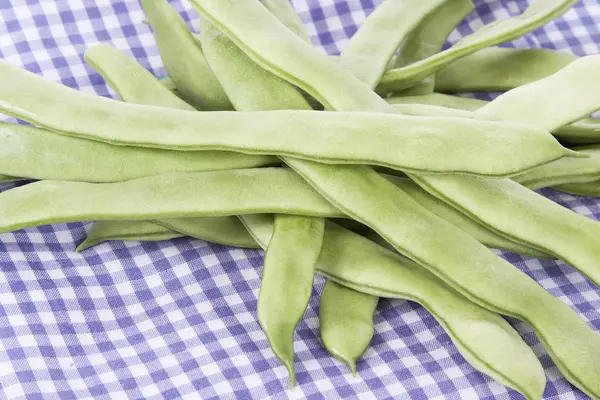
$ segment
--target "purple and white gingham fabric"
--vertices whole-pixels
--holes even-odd
[[[381,300],[375,318],[375,334],[372,345],[358,364],[358,377],[353,377],[344,365],[330,357],[319,342],[318,299],[324,280],[317,276],[313,298],[295,336],[297,386],[289,391],[286,371],[273,354],[257,322],[256,309],[263,252],[226,247],[186,238],[160,242],[108,242],[77,255],[72,249],[83,240],[90,222],[46,226],[0,235],[0,399],[263,399],[268,398],[351,399],[518,399],[522,396],[474,370],[462,357],[438,323],[425,309],[409,301]],[[82,56],[87,47],[105,41],[133,56],[158,76],[165,74],[151,30],[142,22],[144,15],[137,0],[0,0],[0,58],[48,78],[84,91],[113,96],[101,78],[84,63]],[[304,21],[315,45],[330,54],[339,52],[380,0],[293,0],[293,5]],[[597,0],[582,0],[564,16],[510,45],[521,47],[549,47],[584,55],[600,52],[600,5]],[[600,332],[600,292],[568,265],[553,261],[542,261],[504,252],[506,258],[575,310]],[[451,35],[451,43],[496,19],[523,12],[528,0],[475,0],[477,10]],[[543,362],[549,380],[545,394],[546,399],[581,399],[588,398],[565,381],[527,324],[510,320]],[[600,201],[543,190],[542,194],[590,218],[600,219]],[[198,18],[186,1],[172,0],[173,4],[194,27]],[[0,185],[3,191],[15,185]]]

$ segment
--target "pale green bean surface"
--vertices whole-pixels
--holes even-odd
[[[62,134],[97,140],[113,144],[183,150],[232,150],[252,154],[273,154],[298,157],[328,163],[375,164],[403,170],[437,172],[455,172],[503,176],[519,173],[562,157],[577,154],[562,147],[546,132],[537,128],[521,125],[438,117],[429,118],[361,112],[282,111],[260,112],[195,112],[123,103],[76,91],[5,63],[1,61],[0,70],[5,78],[0,81],[0,110],[10,115],[45,127]],[[438,157],[441,151],[447,156]],[[268,11],[258,4],[268,16]],[[390,107],[385,101],[381,100],[386,107]]]
[[[578,0],[537,0],[527,8],[524,13],[516,17],[493,22],[465,37],[448,49],[425,59],[414,63],[408,66],[386,72],[379,85],[377,90],[383,93],[400,90],[411,86],[426,77],[434,73],[444,66],[462,57],[466,56],[486,47],[513,40],[541,26],[567,11]]]
[[[554,189],[571,194],[594,197],[600,197],[600,180],[595,181],[583,183],[571,183],[558,185],[553,187]]]
[[[236,215],[248,213],[270,213],[277,212],[310,216],[339,217],[344,215],[325,200],[292,171],[280,168],[253,169],[192,173],[173,173],[117,183],[96,184],[58,181],[41,181],[0,193],[0,233],[38,225],[85,220],[124,220]]]
[[[452,93],[482,91],[508,90],[546,77],[559,71],[578,57],[569,53],[540,48],[536,49],[521,49],[492,47],[483,49],[450,64],[436,73],[435,90],[439,92]]]
[[[198,42],[189,30],[185,22],[173,7],[165,0],[141,0],[144,11],[153,30],[160,52],[161,57],[170,78],[181,96],[189,103],[201,109],[217,110],[222,109],[231,109],[231,105],[225,93],[212,73],[205,60]]]

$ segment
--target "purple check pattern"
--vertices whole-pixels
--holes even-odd
[[[0,235],[0,398],[9,399],[274,399],[297,398],[320,399],[517,399],[523,397],[476,371],[465,361],[432,316],[416,303],[382,299],[375,317],[375,338],[358,366],[358,377],[352,377],[347,368],[327,354],[319,342],[318,296],[325,281],[317,276],[314,295],[295,336],[297,387],[287,391],[286,371],[274,356],[256,320],[256,307],[263,253],[220,246],[187,238],[158,242],[110,242],[78,254],[72,251],[84,238],[90,223],[72,223],[35,228]],[[113,96],[101,78],[82,61],[85,48],[104,41],[136,57],[139,62],[158,76],[165,74],[150,29],[141,22],[145,18],[137,0],[1,0],[0,5],[0,58],[46,77],[84,91]],[[337,54],[380,0],[293,0],[293,5],[304,21],[315,45],[327,53]],[[549,47],[584,55],[600,52],[600,4],[595,0],[583,0],[560,19],[510,44],[517,47]],[[564,263],[530,259],[514,254],[501,254],[574,309],[600,332],[600,291]],[[493,20],[522,12],[528,2],[521,0],[476,0],[476,10],[450,37],[452,43]],[[564,380],[528,325],[510,320],[540,358],[548,376],[546,399],[582,399],[587,398]],[[542,194],[590,218],[600,219],[600,201],[542,189]],[[173,4],[194,27],[198,18],[186,1],[174,0]],[[0,190],[10,189],[15,184],[3,184]]]

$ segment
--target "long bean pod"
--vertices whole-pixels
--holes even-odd
[[[217,151],[197,152],[185,152],[125,146],[115,146],[101,142],[59,135],[34,127],[0,122],[0,172],[9,175],[37,179],[48,179],[93,182],[116,182],[173,172],[193,172],[273,166],[281,163],[276,157]]]
[[[371,342],[374,331],[373,322],[373,316],[380,297],[354,290],[337,283],[332,280],[327,280],[320,297],[319,319],[320,323],[321,340],[331,355],[348,365],[352,373],[356,375],[356,362],[367,349]]]
[[[154,33],[163,63],[171,80],[175,85],[180,95],[189,103],[201,109],[219,110],[224,109],[231,109],[231,104],[208,66],[196,39],[189,30],[185,22],[176,10],[165,0],[140,0],[147,18],[154,31]]]
[[[41,181],[0,193],[0,233],[38,225],[85,220],[118,220],[153,219],[235,215],[249,213],[278,213],[330,217],[344,217],[342,213],[332,206],[311,188],[296,174],[289,170],[280,168],[253,169],[192,173],[174,173],[116,183],[97,184],[57,181]]]
[[[567,378],[587,393],[598,398],[600,391],[600,346],[600,337],[567,306],[550,295],[524,274],[490,252],[469,236],[422,209],[416,202],[403,198],[404,192],[390,189],[390,183],[369,168],[350,166],[329,169],[324,165],[303,161],[304,165],[313,164],[303,172],[296,166],[292,166],[332,201],[352,212],[352,217],[372,227],[398,249],[432,271],[472,300],[490,309],[528,321],[533,325],[542,342]],[[222,30],[258,63],[283,78],[295,84],[301,82],[303,89],[312,94],[318,91],[313,84],[333,79],[331,64],[319,69],[324,62],[300,40],[296,41],[294,37],[258,9],[253,1],[193,0],[195,6],[201,14]],[[336,74],[336,91],[327,92],[329,104],[334,102],[348,108],[359,100],[363,104],[367,100],[391,113],[397,112],[382,105],[372,97],[372,91],[355,90],[356,82],[345,84],[346,74]],[[256,35],[251,27],[244,23],[247,15],[252,15],[253,24],[259,23],[267,35]],[[575,332],[580,340],[563,341],[564,331]],[[441,247],[445,249],[443,260],[432,257]],[[461,262],[468,253],[470,265],[465,269]],[[367,193],[376,193],[377,205],[373,204],[373,197]],[[313,79],[312,72],[318,69],[318,78]],[[581,343],[586,343],[586,350],[581,352]],[[560,322],[555,319],[556,313],[561,315]],[[431,251],[425,251],[424,247],[431,246]],[[322,99],[324,92],[319,90]]]
[[[473,11],[474,6],[471,0],[455,0],[453,1],[447,1],[420,22],[410,33],[400,48],[397,56],[394,61],[393,68],[398,68],[406,66],[434,55],[441,51],[448,37],[464,17]],[[430,75],[404,91],[402,95],[409,95],[424,94],[433,92],[435,76]]]
[[[384,0],[365,21],[361,28],[353,36],[342,52],[337,62],[343,68],[350,64],[354,76],[369,86],[376,86],[385,71],[386,66],[400,45],[422,20],[446,3],[453,2],[448,0],[434,0],[430,1],[412,0]]]
[[[223,61],[219,64],[219,68],[214,68],[215,73],[222,79],[229,77],[228,69],[234,68],[239,70],[239,74],[254,83],[258,87],[252,91],[237,90],[228,93],[237,107],[244,109],[262,109],[272,107],[298,106],[305,107],[307,106],[302,104],[297,104],[295,95],[290,95],[290,102],[273,104],[271,99],[268,96],[268,92],[263,91],[261,84],[266,87],[271,88],[277,87],[280,95],[289,91],[294,91],[293,87],[278,79],[274,76],[265,75],[257,65],[252,62],[246,57],[239,53],[236,62],[232,59],[227,62]],[[302,170],[304,169],[311,170],[313,163],[302,160],[285,157],[284,161],[294,168]],[[494,376],[498,376],[494,370],[488,371],[489,364],[476,364],[478,367]],[[265,243],[264,239],[258,239],[256,234],[253,233],[253,227],[245,223],[250,232],[259,243]],[[511,385],[513,381],[509,378],[502,378],[502,382]],[[205,48],[208,50],[214,43],[205,40]],[[381,179],[379,190],[383,186],[385,191],[390,189],[385,188],[386,181]],[[226,38],[220,37],[220,45],[226,45]],[[320,165],[326,170],[337,170],[326,165]],[[355,178],[360,180],[363,175],[359,172]],[[236,50],[232,49],[225,54],[231,54]],[[326,188],[327,186],[316,185],[317,188]],[[342,184],[347,187],[350,179]],[[361,186],[362,194],[364,197],[364,187]],[[400,191],[398,189],[391,187],[394,192]],[[240,217],[245,221],[252,218]],[[252,92],[252,96],[247,94]],[[403,196],[408,196],[402,192]],[[368,171],[374,172],[367,168]],[[231,86],[235,88],[238,86]]]
[[[515,17],[490,23],[477,31],[465,37],[448,49],[423,60],[414,63],[405,67],[387,71],[376,90],[383,93],[400,90],[411,86],[426,77],[434,73],[444,66],[462,57],[466,56],[486,47],[513,40],[541,26],[567,11],[578,0],[538,0],[527,8],[523,14]]]
[[[443,68],[436,73],[435,91],[449,93],[508,90],[521,86],[546,77],[559,71],[577,58],[574,54],[539,48],[517,49],[511,48],[490,47],[481,50],[463,58],[459,59]]]
[[[399,106],[400,112],[404,108],[418,104],[422,104],[470,111],[474,111],[488,104],[488,101],[478,99],[461,97],[437,93],[433,93],[428,95],[424,95],[386,98],[386,101],[395,106]],[[600,144],[600,120],[592,118],[583,118],[573,123],[556,128],[552,133],[557,139],[564,143],[577,145],[592,144]],[[441,115],[450,116],[447,112],[440,113],[425,114],[426,109],[421,109],[421,114],[415,112],[411,115]],[[456,115],[464,118],[466,115],[461,113]],[[413,111],[420,111],[414,108]]]
[[[592,145],[572,148],[581,153],[587,154],[591,157],[585,158],[567,158],[561,159],[537,168],[526,173],[512,177],[512,179],[531,189],[536,189],[544,187],[552,186],[571,183],[582,183],[594,181],[600,179],[600,145]]]
[[[518,173],[568,155],[578,154],[561,146],[543,130],[523,125],[451,118],[427,118],[364,112],[279,111],[257,112],[195,112],[124,103],[80,92],[49,81],[1,61],[0,70],[5,78],[0,81],[0,110],[12,116],[43,126],[59,133],[121,145],[183,150],[232,150],[252,154],[272,154],[297,157],[327,163],[358,163],[375,164],[402,170],[436,172],[455,172],[505,176]],[[443,150],[446,157],[436,157]],[[380,100],[386,108],[390,107],[384,100]],[[270,17],[268,10],[257,4]]]
[[[257,307],[259,323],[266,334],[272,349],[288,370],[290,382],[290,387],[294,385],[295,376],[293,363],[294,359],[293,334],[295,329],[306,309],[312,293],[313,280],[316,263],[320,253],[323,241],[324,227],[324,220],[320,218],[307,218],[296,216],[276,215],[275,220],[273,234],[266,251],[265,259]],[[289,251],[295,246],[300,244],[303,251]]]
[[[434,275],[411,261],[335,224],[328,222],[325,228],[324,240],[317,267],[319,273],[336,282],[373,296],[407,299],[418,302],[431,312],[451,338],[461,353],[473,366],[505,384],[518,390],[530,399],[540,398],[544,388],[544,373],[535,356],[518,335],[501,317],[471,302],[451,288]],[[273,228],[273,218],[267,215],[245,215],[240,218],[259,244],[265,249],[269,242]]]
[[[87,235],[87,238],[77,246],[76,251],[82,251],[104,242],[113,240],[122,241],[132,240],[137,241],[161,241],[185,236],[185,235],[157,225],[150,221],[136,220],[138,221],[97,221]]]

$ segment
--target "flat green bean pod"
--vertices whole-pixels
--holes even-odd
[[[589,394],[598,395],[600,391],[599,367],[600,351],[600,338],[568,307],[547,293],[528,277],[489,251],[465,233],[427,212],[400,190],[367,167],[343,166],[334,169],[320,164],[305,161],[299,166],[289,163],[332,201],[350,211],[354,218],[372,227],[400,251],[405,248],[405,253],[429,269],[475,302],[492,310],[529,321],[535,328],[543,343],[568,379]],[[286,30],[262,15],[252,0],[222,1],[207,0],[193,3],[203,16],[212,15],[211,22],[220,28],[226,27],[225,33],[236,41],[254,60],[279,76],[294,83],[302,82],[302,87],[309,93],[316,93],[316,87],[311,89],[313,83],[333,79],[330,64],[318,72],[318,79],[313,80],[311,74],[322,59],[311,55],[314,50],[306,47],[302,41],[294,41]],[[392,113],[398,112],[391,107],[383,107],[370,91],[356,90],[356,82],[347,81],[344,74],[337,74],[336,91],[327,92],[329,101],[349,109],[359,101],[364,104],[365,96],[380,109]],[[254,25],[258,23],[270,34],[257,39],[249,25],[236,30],[243,22],[248,10],[252,11]],[[564,331],[574,332],[580,340],[564,341]],[[467,253],[470,261],[468,269],[461,265]],[[585,343],[590,347],[581,352],[581,343]],[[287,52],[270,51],[281,48],[287,47]],[[370,193],[376,193],[377,203],[375,204]],[[557,325],[555,317],[560,314],[561,323]],[[441,248],[445,249],[443,257],[438,253]],[[430,251],[422,245],[431,245]],[[417,253],[423,257],[412,257]]]
[[[230,216],[208,217],[198,218],[168,218],[152,221],[153,223],[179,233],[192,237],[210,242],[229,246],[245,248],[257,248],[259,247],[253,238],[249,234],[243,225],[236,216]]]
[[[411,261],[335,224],[328,222],[317,267],[319,273],[340,284],[373,296],[408,299],[418,302],[431,312],[451,338],[462,355],[474,366],[506,385],[517,389],[529,399],[539,399],[544,389],[545,379],[541,366],[532,351],[504,319],[466,299],[428,271]],[[263,249],[269,242],[273,227],[272,217],[265,215],[245,215],[240,218]]]
[[[449,93],[509,90],[546,77],[559,71],[577,58],[574,54],[539,48],[518,49],[510,48],[491,47],[482,50],[460,59],[439,70],[436,74],[435,91]]]
[[[584,196],[596,197],[600,197],[600,180],[595,181],[583,183],[571,183],[558,185],[553,187],[555,189],[566,193]]]
[[[262,0],[262,4],[270,11],[285,25],[300,38],[308,43],[311,43],[309,36],[301,20],[293,8],[289,0]]]
[[[531,189],[537,189],[545,187],[571,183],[582,183],[594,181],[600,179],[600,145],[585,146],[572,148],[572,149],[584,154],[591,156],[587,158],[564,158],[542,166],[523,174],[512,177],[512,179]]]
[[[0,193],[0,233],[39,225],[86,220],[118,220],[153,219],[235,215],[249,213],[279,213],[329,217],[344,217],[342,213],[332,206],[312,189],[296,174],[289,170],[281,168],[254,169],[191,173],[174,173],[115,183],[98,184],[58,181],[41,181]]]
[[[188,28],[185,22],[173,7],[165,0],[141,0],[142,6],[150,24],[152,26],[162,59],[168,74],[181,96],[189,103],[201,109],[219,110],[232,108],[231,104],[206,62],[199,44]]]
[[[87,249],[109,240],[128,241],[128,240],[141,241],[159,241],[171,239],[185,236],[182,234],[157,225],[149,221],[137,220],[139,221],[99,221],[95,223],[85,239],[75,250],[79,252]]]
[[[399,68],[427,58],[440,52],[449,35],[464,18],[467,15],[473,11],[474,6],[471,0],[454,0],[445,2],[419,23],[411,32],[401,46],[398,55],[394,61],[393,68]],[[408,95],[425,94],[433,92],[435,75],[430,75],[401,94]]]
[[[421,21],[445,3],[449,3],[449,0],[433,0],[429,1],[415,0],[384,0],[365,21],[361,28],[357,31],[342,52],[337,62],[343,68],[351,64],[353,75],[369,86],[376,86],[385,71],[385,67],[399,46]]]
[[[450,116],[448,110],[443,110],[439,113],[432,113],[428,114],[427,111],[436,111],[435,109],[415,108],[414,105],[427,105],[458,109],[468,111],[474,111],[490,103],[484,100],[454,96],[436,93],[431,94],[426,95],[386,98],[388,102],[402,111],[403,109],[408,110],[411,115],[439,115]],[[573,123],[557,128],[551,133],[561,142],[575,145],[592,144],[600,144],[600,120],[592,118],[583,118]],[[466,117],[466,114],[457,115],[455,116]]]
[[[391,181],[414,200],[429,211],[451,223],[487,246],[492,248],[501,249],[538,258],[553,259],[556,258],[547,253],[512,240],[504,236],[500,235],[486,226],[464,214],[458,210],[426,192],[415,183],[409,179],[394,176],[384,175],[385,178]]]
[[[565,156],[578,154],[560,146],[547,132],[534,127],[524,125],[439,117],[428,118],[364,112],[278,111],[252,112],[195,112],[123,103],[80,92],[46,80],[31,73],[2,62],[0,68],[4,78],[0,83],[0,109],[7,114],[42,126],[62,134],[96,140],[112,144],[180,150],[232,150],[252,154],[272,154],[298,157],[309,160],[330,163],[374,164],[407,171],[452,172],[505,176],[519,173]],[[441,150],[448,156],[437,157]],[[268,11],[258,4],[269,16]]]
[[[84,55],[85,61],[93,67],[115,91],[121,100],[129,102],[195,111],[193,107],[173,94],[168,88],[161,84],[156,84],[156,78],[136,61],[108,44],[101,44],[89,48]]]
[[[386,72],[377,89],[378,92],[385,93],[404,89],[413,85],[428,76],[434,73],[444,66],[460,58],[473,53],[486,47],[513,40],[540,27],[568,10],[578,0],[537,0],[527,8],[523,14],[515,17],[490,23],[472,34],[466,36],[450,48],[425,59],[404,67]]]
[[[271,347],[276,355],[286,367],[289,373],[290,386],[294,385],[295,376],[293,363],[294,359],[293,336],[296,326],[301,319],[308,305],[312,291],[315,266],[320,253],[323,241],[324,227],[324,220],[320,218],[308,218],[290,215],[276,215],[272,238],[269,242],[266,252],[257,306],[258,320],[268,339]],[[300,243],[303,251],[289,251]]]
[[[327,280],[320,297],[319,319],[320,323],[321,340],[331,355],[348,365],[352,373],[356,375],[356,362],[369,346],[374,332],[373,323],[373,317],[379,298],[375,296],[348,288],[339,284],[332,280]]]
[[[277,165],[281,163],[276,157],[217,151],[189,152],[122,146],[115,146],[105,143],[55,134],[46,130],[29,126],[0,122],[0,173],[34,179],[47,179],[92,182],[116,182],[173,172],[190,172],[250,168]]]
[[[596,79],[600,68],[600,54],[579,58],[557,72],[545,78],[511,90],[501,95],[493,101],[478,109],[475,113],[478,119],[512,122],[519,122],[540,127],[552,131],[575,121],[600,109],[600,80]],[[560,92],[560,96],[555,95]]]

